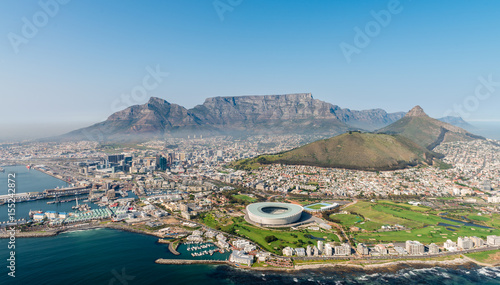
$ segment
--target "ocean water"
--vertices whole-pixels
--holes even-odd
[[[0,173],[0,195],[4,195],[7,194],[8,173],[12,172],[16,174],[16,193],[33,192],[41,192],[46,189],[52,189],[58,187],[66,187],[70,185],[68,183],[39,171],[33,169],[29,170],[24,166],[5,166],[5,173]],[[55,204],[47,204],[48,201],[51,201],[55,199],[46,199],[42,200],[39,200],[27,202],[16,203],[16,213],[15,218],[18,219],[23,218],[28,219],[30,210],[53,210],[59,212],[68,212],[73,211],[71,208],[76,202],[71,202]],[[0,206],[0,221],[7,221],[8,217],[8,205],[6,204]],[[92,208],[97,207],[95,204]]]
[[[55,237],[16,239],[16,278],[7,276],[8,271],[6,260],[9,256],[6,239],[0,240],[0,264],[0,284],[120,284],[124,285],[143,284],[201,284],[205,285],[220,284],[387,284],[500,284],[500,268],[484,268],[475,266],[452,269],[438,267],[419,269],[408,267],[392,272],[380,273],[332,269],[303,271],[291,273],[245,270],[223,265],[162,265],[153,263],[158,258],[190,258],[184,248],[180,248],[181,256],[175,256],[168,251],[167,245],[156,243],[157,238],[151,236],[108,229],[82,231],[68,232]],[[227,254],[218,258],[225,258]]]
[[[57,187],[67,187],[68,183],[39,171],[32,169],[28,170],[25,166],[4,166],[5,172],[0,174],[0,195],[4,195],[8,194],[7,186],[8,178],[8,173],[12,172],[16,173],[16,193],[33,192],[41,192],[46,189],[53,189]]]
[[[496,140],[500,140],[500,122],[482,122],[475,121],[473,122],[469,123],[475,127],[475,129],[471,129],[470,131],[475,134],[483,136],[487,138],[493,139]]]

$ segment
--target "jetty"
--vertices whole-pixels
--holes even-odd
[[[161,244],[169,244],[172,242],[169,240],[159,238],[157,242]]]
[[[161,239],[160,237],[157,242],[161,244],[168,244],[168,248],[171,253],[175,255],[180,255],[180,254],[176,249],[176,247],[173,242],[165,239]]]
[[[170,242],[168,248],[171,253],[175,255],[180,255],[180,254],[176,249],[175,247],[174,249],[174,243],[171,242],[171,244]]]
[[[192,264],[230,264],[230,262],[226,260],[197,260],[177,259],[166,259],[160,258],[155,261],[155,263],[160,264],[185,265]]]

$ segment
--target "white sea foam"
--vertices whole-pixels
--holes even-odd
[[[485,267],[483,267],[479,269],[478,272],[481,276],[482,275],[490,277],[493,277],[494,275],[489,268]]]

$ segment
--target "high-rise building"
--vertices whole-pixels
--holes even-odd
[[[143,159],[143,163],[146,168],[150,168],[152,167],[156,168],[156,161],[157,161],[156,157],[146,157]]]
[[[304,248],[295,248],[296,255],[300,257],[302,257],[306,256],[306,252]]]
[[[319,256],[320,252],[318,248],[315,246],[313,246],[313,255],[315,256]]]
[[[471,237],[471,239],[473,242],[474,247],[481,247],[485,245],[485,243],[483,239],[476,236],[472,236],[474,237]]]
[[[462,249],[464,249],[464,250],[473,248],[473,240],[468,237],[458,237],[457,242],[457,246]]]
[[[250,266],[253,264],[253,256],[249,255],[246,254],[242,251],[233,250],[233,251],[230,256],[229,260],[232,262],[245,265]]]
[[[333,248],[331,244],[329,243],[327,243],[324,247],[324,254],[327,256],[332,256],[333,254]]]
[[[324,245],[323,241],[319,240],[318,239],[317,246],[320,252],[323,252],[324,250]]]
[[[380,244],[378,244],[375,246],[375,250],[381,254],[383,255],[387,255],[388,254],[388,250],[387,249],[384,245]]]
[[[424,245],[418,241],[413,241],[409,240],[407,241],[406,242],[406,251],[411,255],[419,255],[424,254]]]
[[[335,255],[340,255],[347,256],[351,254],[351,247],[346,243],[343,244],[339,246],[335,246]]]
[[[438,254],[439,252],[439,247],[434,243],[433,243],[428,246],[429,250],[429,254]]]
[[[129,164],[129,166],[132,162],[132,158],[133,160],[132,156],[128,156],[124,157],[124,162],[125,164]]]
[[[285,247],[283,250],[283,255],[286,256],[292,256],[293,254],[293,249],[289,247]]]
[[[180,153],[178,154],[179,156],[179,160],[181,161],[185,161],[186,159],[186,153]]]
[[[443,247],[447,250],[450,251],[456,251],[457,249],[457,244],[449,239],[444,243]]]
[[[367,246],[365,244],[361,243],[360,242],[357,246],[357,249],[359,253],[363,255],[367,255],[369,254],[369,250]]]
[[[500,245],[500,236],[492,235],[488,236],[487,237],[487,244],[491,246],[496,246]]]
[[[107,161],[110,163],[117,163],[122,160],[124,160],[124,155],[122,154],[118,154],[114,155],[108,155],[107,157]]]
[[[312,249],[310,245],[309,244],[306,248],[306,252],[307,256],[312,256]]]
[[[160,155],[157,155],[156,158],[156,166],[158,170],[164,171],[166,170],[168,166],[167,165],[167,159],[164,157]]]

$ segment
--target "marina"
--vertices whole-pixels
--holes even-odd
[[[197,257],[209,255],[211,256],[216,252],[220,252],[220,251],[214,244],[210,243],[188,243],[190,244],[186,244],[187,248],[187,251],[189,251],[191,256],[193,257]]]

